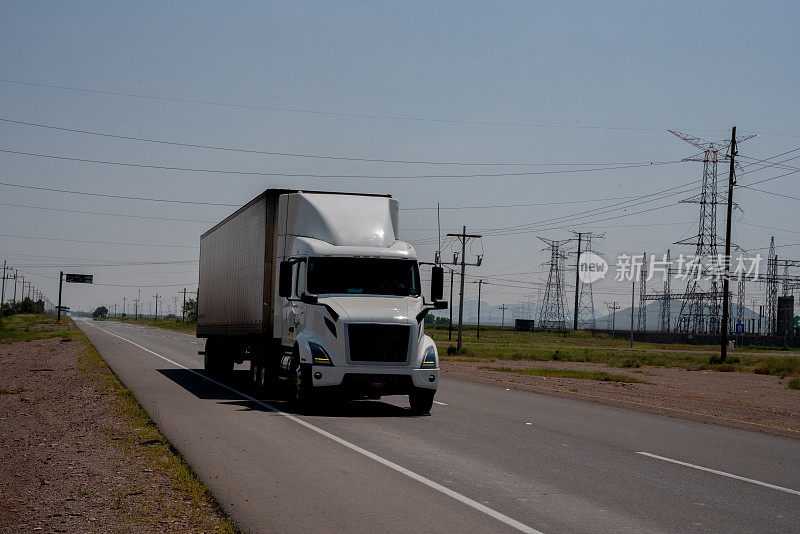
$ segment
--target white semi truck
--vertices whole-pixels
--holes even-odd
[[[433,340],[424,334],[424,318],[431,309],[444,309],[442,267],[432,267],[431,303],[424,299],[415,248],[398,238],[399,224],[398,201],[387,195],[378,195],[269,189],[202,235],[200,245],[197,336],[206,339],[204,362],[207,373],[223,378],[231,373],[235,363],[250,362],[250,381],[257,390],[279,382],[289,385],[293,400],[304,409],[323,391],[333,391],[354,398],[377,398],[383,395],[408,395],[412,412],[420,414],[430,411],[439,381],[438,352]]]

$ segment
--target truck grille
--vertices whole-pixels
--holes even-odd
[[[350,352],[350,360],[354,362],[372,362],[403,363],[407,361],[410,327],[406,325],[360,324],[349,324],[348,329],[348,336]]]

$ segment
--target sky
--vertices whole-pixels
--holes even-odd
[[[0,189],[0,256],[55,301],[58,271],[94,273],[93,286],[64,285],[64,303],[74,309],[129,304],[140,292],[145,312],[156,293],[171,307],[181,289],[196,290],[199,234],[265,189],[274,187],[388,193],[401,201],[401,237],[415,245],[421,260],[431,261],[437,248],[437,202],[442,235],[462,229],[486,236],[471,243],[468,259],[482,254],[482,266],[469,268],[468,282],[485,279],[482,296],[496,316],[496,306],[539,299],[549,257],[540,238],[568,240],[572,231],[605,233],[593,246],[613,267],[619,254],[693,254],[693,247],[672,244],[697,233],[698,205],[676,203],[693,195],[702,175],[702,163],[680,161],[700,151],[667,132],[671,129],[710,140],[729,139],[733,124],[740,135],[759,134],[740,145],[741,186],[793,171],[756,162],[800,147],[800,38],[796,29],[800,6],[793,2],[501,2],[66,2],[4,1],[0,5],[0,151],[0,183]],[[738,187],[732,240],[749,254],[764,253],[773,234],[781,257],[798,257],[800,232],[797,204],[800,195],[799,172],[754,185],[766,192]],[[396,161],[378,162],[273,155],[172,145],[59,130],[20,122],[87,132],[261,152]],[[630,285],[607,279],[594,284],[595,308],[630,299]],[[184,204],[81,195],[35,189],[31,187],[202,203]],[[764,299],[762,285],[749,283],[747,301]],[[797,166],[798,151],[770,161]],[[452,258],[452,240],[444,239],[443,258]],[[728,163],[720,162],[720,184],[726,184]],[[477,284],[467,283],[467,300],[476,298]],[[396,160],[460,164],[400,163]],[[719,232],[725,236],[721,207]],[[75,159],[131,164],[100,164]]]

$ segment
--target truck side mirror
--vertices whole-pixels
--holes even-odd
[[[439,301],[443,299],[444,283],[444,269],[440,266],[435,266],[432,268],[431,289],[431,300],[434,302]]]
[[[281,261],[279,268],[279,297],[290,298],[292,294],[292,277],[293,263],[290,261]]]

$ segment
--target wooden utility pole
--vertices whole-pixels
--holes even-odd
[[[184,288],[183,291],[183,298],[182,317],[182,322],[186,321],[185,320],[186,300],[186,288]]]
[[[478,256],[475,263],[465,263],[466,245],[467,241],[471,239],[478,239],[483,236],[477,235],[466,234],[466,226],[463,226],[461,234],[448,233],[447,236],[457,237],[461,242],[462,246],[460,262],[454,258],[453,265],[460,265],[461,269],[459,304],[459,318],[458,327],[457,350],[461,350],[462,342],[463,312],[464,286],[465,278],[465,269],[467,265],[474,266],[480,266],[482,261],[482,256]]]
[[[57,324],[61,323],[62,299],[62,294],[63,276],[64,274],[62,270],[60,273],[59,280],[58,304],[57,311]]]
[[[452,340],[453,311],[453,292],[454,270],[450,268],[450,289],[449,312],[449,319],[448,340]]]
[[[726,235],[724,260],[723,295],[722,304],[723,308],[722,321],[722,331],[720,351],[720,362],[725,362],[727,355],[728,329],[728,322],[729,308],[728,304],[729,294],[729,281],[732,221],[733,198],[733,193],[735,182],[735,157],[738,153],[736,145],[736,126],[733,126],[731,139],[729,156],[730,160],[727,206]]]
[[[611,330],[612,340],[614,336],[615,326],[615,316],[616,310],[620,309],[620,305],[619,307],[615,301],[610,305],[607,304],[607,305],[609,309],[612,313]]]
[[[478,297],[477,320],[477,339],[480,339],[480,320],[481,298],[481,289],[483,281],[482,279],[479,279],[477,283],[478,283]]]
[[[158,320],[158,299],[162,297],[157,293],[153,296],[155,300],[155,320]]]
[[[635,292],[635,280],[632,284],[632,288],[631,305],[630,309],[631,313],[630,328],[630,347],[633,348],[633,342],[634,344],[633,337],[634,312]]]
[[[501,306],[497,308],[501,310],[501,328],[505,327],[504,326],[504,314],[506,309],[508,309],[509,308],[504,305],[506,304],[504,304]]]
[[[7,266],[7,263],[5,259],[3,264],[2,279],[2,290],[0,294],[0,309],[4,303],[5,293],[5,285],[6,279],[11,279],[11,277],[6,275],[6,271],[10,271],[13,270],[13,267]]]

